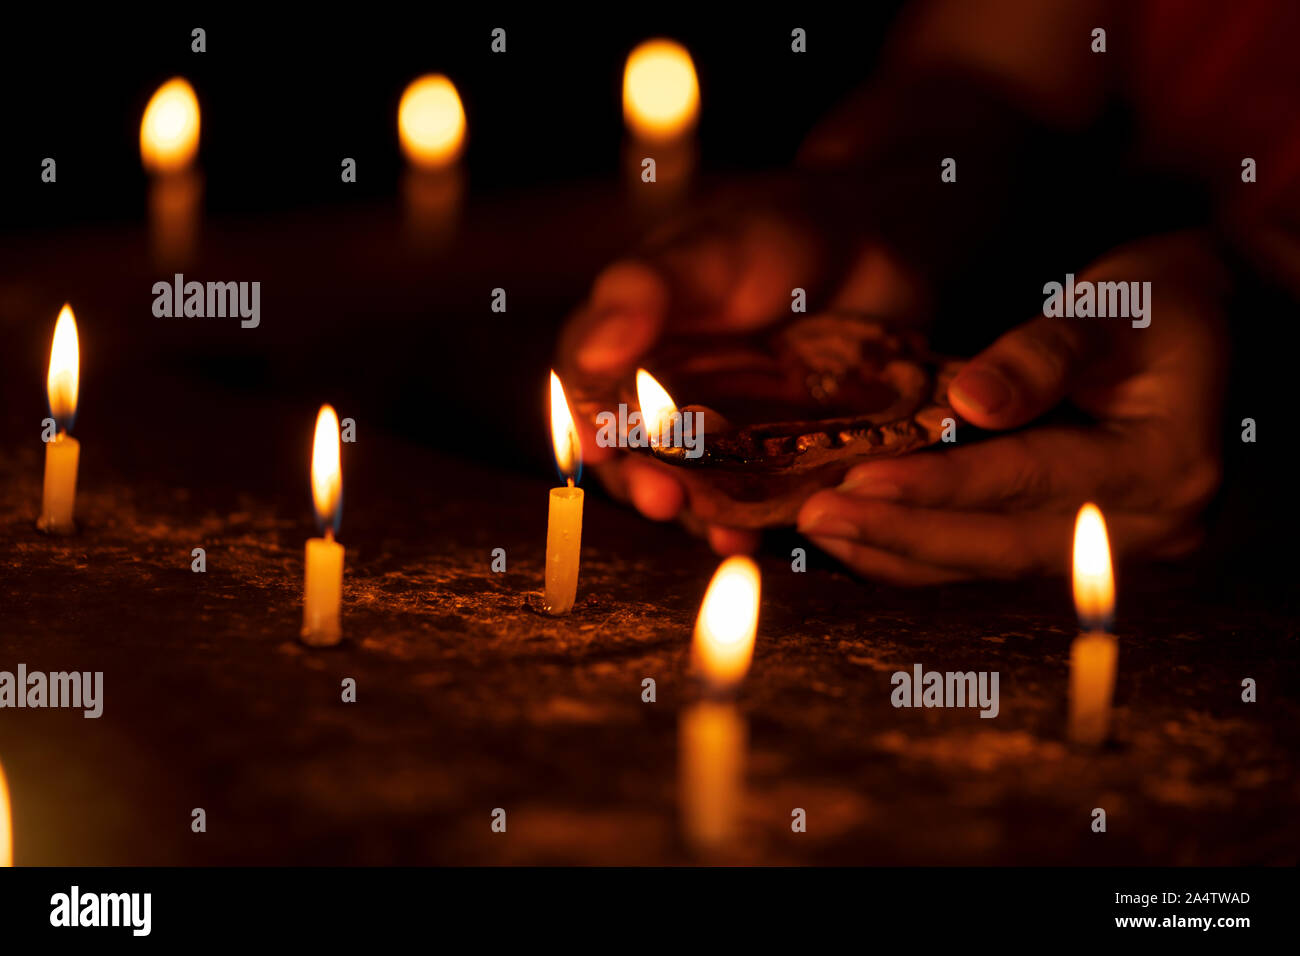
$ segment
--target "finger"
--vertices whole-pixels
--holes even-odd
[[[607,267],[595,280],[589,300],[570,321],[562,338],[560,349],[562,355],[571,355],[579,370],[592,374],[612,374],[631,366],[657,338],[667,313],[669,293],[665,279],[652,265],[635,260],[624,260]]]
[[[758,532],[747,529],[740,529],[711,525],[708,529],[708,539],[711,547],[719,556],[745,555],[753,553],[757,549],[760,538]]]
[[[808,535],[837,537],[901,555],[924,563],[1000,577],[1068,571],[1074,514],[1033,512],[1004,515],[924,509],[847,496],[835,491],[824,491],[811,496],[800,511],[798,529]],[[1115,551],[1148,550],[1175,532],[1178,523],[1167,516],[1120,514],[1106,516],[1112,544]]]
[[[1083,500],[1098,500],[1129,511],[1161,506],[1163,489],[1149,479],[1148,448],[1125,432],[1097,429],[1044,427],[968,445],[866,463],[851,468],[838,490],[854,497],[893,501],[918,507],[969,510],[1055,510],[1072,513]]]
[[[914,586],[938,584],[967,579],[971,575],[956,570],[937,567],[919,562],[885,551],[836,537],[813,536],[809,539],[820,548],[838,559],[857,573],[893,584]]]
[[[623,471],[630,499],[634,505],[645,517],[658,521],[668,521],[677,516],[685,503],[685,490],[678,480],[652,464],[629,457],[623,465]]]
[[[1090,359],[1097,345],[1097,336],[1090,325],[1069,324],[1059,319],[1040,317],[1005,334],[966,365],[949,386],[948,394],[954,408],[963,418],[984,429],[1006,429],[1022,425],[1052,408],[1065,396],[1078,369]]]

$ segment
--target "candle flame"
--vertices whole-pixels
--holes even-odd
[[[314,437],[311,472],[313,499],[318,521],[322,527],[337,531],[341,519],[342,487],[340,452],[339,423],[335,410],[328,404],[322,406],[318,414]]]
[[[178,77],[165,82],[153,95],[145,108],[140,130],[140,145],[143,164],[147,170],[157,173],[177,172],[188,167],[196,155],[199,141],[200,117],[199,105],[193,88],[185,79]]]
[[[645,369],[639,368],[636,374],[636,385],[638,400],[644,426],[652,444],[659,445],[660,435],[665,425],[670,425],[672,416],[677,412],[677,407],[666,389]]]
[[[696,666],[710,684],[719,689],[730,689],[740,683],[750,666],[756,634],[761,586],[759,570],[751,558],[735,556],[725,560],[715,572],[701,607],[694,634],[693,654]]]
[[[551,430],[555,456],[558,468],[567,478],[574,478],[581,466],[581,446],[575,423],[561,382],[557,374],[552,370],[550,376],[550,410]]]
[[[688,51],[680,44],[668,39],[656,39],[644,42],[635,48],[628,57],[625,69],[623,95],[625,121],[636,134],[652,140],[672,139],[690,130],[696,122],[699,108],[699,90],[695,67]]]
[[[59,431],[71,430],[77,409],[79,378],[79,344],[74,314],[69,304],[65,303],[58,316],[54,333],[47,379],[47,393],[50,412]]]
[[[1076,611],[1083,626],[1089,630],[1104,630],[1110,623],[1113,616],[1115,591],[1111,557],[1106,527],[1102,514],[1096,505],[1087,502],[1080,510],[1076,520],[1073,548],[1073,589]]]
[[[1,764],[0,767],[0,867],[13,867],[13,853],[12,830],[10,802],[6,778]]]
[[[405,90],[399,104],[398,118],[399,136],[403,150],[411,163],[428,168],[447,166],[459,156],[465,137],[466,118],[460,97],[452,81],[442,74],[431,74],[417,78]]]

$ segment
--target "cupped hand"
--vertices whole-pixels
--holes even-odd
[[[1227,350],[1222,322],[1223,270],[1200,235],[1182,235],[1146,241],[1119,251],[1078,276],[1077,281],[1128,280],[1151,281],[1150,325],[1138,329],[1126,318],[1039,317],[1005,334],[968,364],[949,387],[952,406],[967,423],[1004,434],[983,441],[936,450],[856,466],[839,487],[814,494],[802,506],[797,527],[816,544],[861,574],[901,584],[927,584],[979,577],[1011,577],[1068,570],[1074,517],[1083,502],[1096,501],[1106,517],[1113,552],[1172,556],[1189,550],[1200,539],[1196,520],[1220,482],[1220,422]],[[1089,425],[1032,424],[1064,401],[1086,415]]]
[[[628,375],[662,334],[680,332],[751,332],[790,313],[793,288],[804,288],[814,302],[819,294],[830,308],[855,309],[890,316],[916,315],[923,308],[920,284],[879,245],[861,244],[847,261],[831,263],[823,238],[800,217],[771,207],[758,211],[725,205],[653,241],[640,256],[613,263],[597,276],[587,301],[569,318],[559,340],[560,377],[568,367],[586,376]],[[686,488],[670,474],[637,457],[595,444],[595,428],[580,422],[584,457],[613,496],[632,504],[646,517],[658,521],[679,520],[688,528],[705,536],[719,554],[748,553],[758,544],[756,531],[704,524],[693,514]]]

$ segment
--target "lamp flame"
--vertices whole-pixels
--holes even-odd
[[[328,404],[322,406],[318,414],[315,428],[311,472],[313,499],[318,522],[323,529],[337,532],[341,518],[342,488],[340,453],[339,423],[335,410]]]
[[[193,88],[184,78],[176,77],[163,84],[153,95],[145,108],[140,131],[140,145],[143,164],[147,170],[157,173],[175,172],[187,168],[192,162],[198,150],[200,123],[199,105]]]
[[[1087,503],[1080,509],[1076,521],[1073,548],[1073,592],[1076,611],[1082,625],[1088,630],[1105,630],[1113,619],[1115,591],[1111,556],[1106,527],[1102,514],[1095,504]]]
[[[652,444],[657,446],[660,442],[660,435],[665,425],[671,426],[671,420],[678,410],[672,398],[663,386],[646,369],[638,368],[636,375],[636,384],[638,400],[644,426]]]
[[[725,560],[714,574],[701,607],[694,634],[693,653],[696,667],[715,689],[728,690],[738,685],[748,671],[752,657],[757,627],[761,586],[759,570],[751,558],[735,556]]]
[[[654,39],[640,44],[629,55],[625,69],[623,91],[624,114],[626,123],[637,135],[654,140],[672,139],[690,130],[697,120],[699,108],[699,87],[695,68],[689,52],[679,43],[665,39]]]
[[[460,153],[465,138],[466,118],[459,94],[450,79],[440,74],[431,74],[417,78],[406,88],[399,103],[398,118],[399,136],[403,150],[411,163],[428,168],[444,167],[454,161]]]
[[[550,376],[550,415],[552,439],[557,466],[565,477],[572,479],[577,475],[582,463],[580,441],[572,414],[561,382],[557,374],[552,370]]]
[[[13,853],[12,830],[10,802],[6,778],[1,764],[0,767],[0,867],[13,867]]]
[[[54,333],[47,379],[47,393],[50,412],[60,432],[69,431],[74,421],[77,408],[79,380],[79,343],[74,315],[69,304],[65,303],[58,316]]]

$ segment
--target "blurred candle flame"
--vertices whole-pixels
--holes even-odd
[[[575,423],[561,382],[557,374],[552,370],[550,376],[550,415],[552,439],[557,466],[565,478],[574,478],[581,466],[581,446]]]
[[[399,104],[398,118],[399,136],[403,150],[411,163],[426,168],[438,168],[451,164],[460,153],[465,138],[466,118],[460,97],[452,81],[442,74],[429,74],[416,79],[405,89]]]
[[[1073,593],[1077,615],[1086,630],[1105,630],[1113,618],[1115,588],[1110,550],[1104,518],[1095,504],[1087,503],[1080,509],[1076,521],[1073,548]]]
[[[664,387],[646,369],[638,368],[636,375],[636,387],[643,423],[652,444],[659,445],[662,428],[677,410],[675,403]]]
[[[200,123],[199,105],[193,88],[184,78],[176,77],[163,84],[152,96],[145,109],[140,130],[140,145],[143,164],[150,172],[163,173],[180,171],[190,166],[198,150]]]
[[[60,432],[70,430],[77,410],[79,379],[79,345],[74,313],[66,302],[58,316],[54,333],[47,379],[47,392],[50,411]]]
[[[9,794],[5,775],[2,764],[0,767],[0,867],[13,867],[13,848],[11,814]]]
[[[342,487],[340,452],[339,423],[335,410],[329,404],[321,406],[315,426],[311,471],[313,499],[318,521],[323,528],[337,532],[341,517]]]
[[[714,574],[701,607],[694,634],[693,653],[695,665],[707,682],[717,690],[729,690],[738,685],[748,671],[752,657],[757,627],[761,586],[759,570],[751,559],[740,555],[725,559]]]
[[[629,54],[624,73],[623,100],[625,121],[635,134],[653,140],[673,139],[690,130],[696,122],[699,108],[699,87],[695,68],[689,52],[679,43],[665,39],[654,39],[642,43]]]

